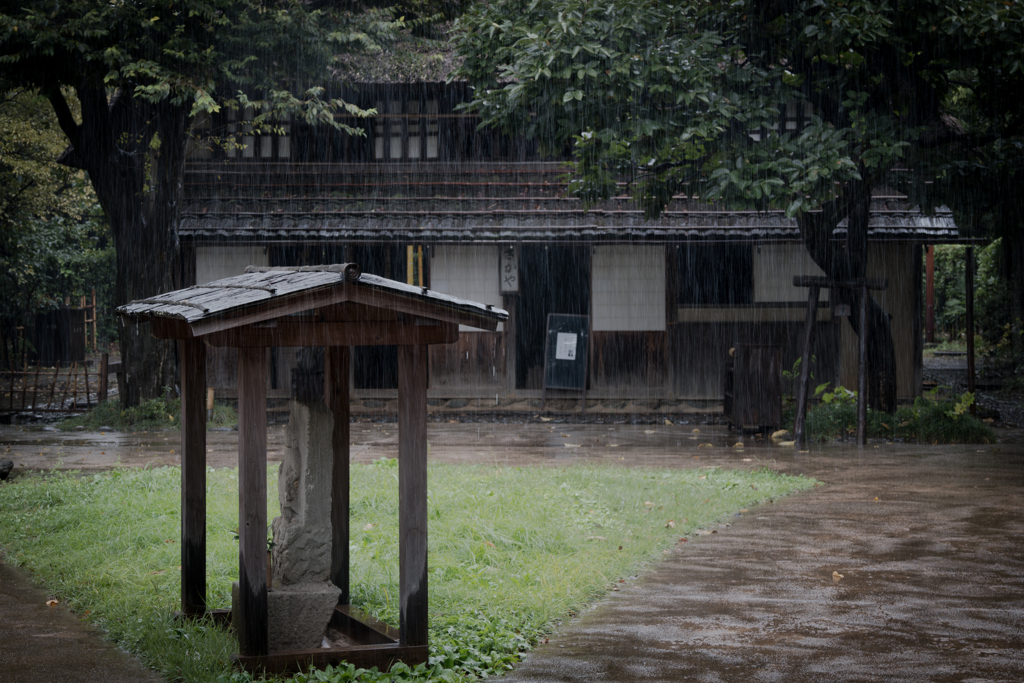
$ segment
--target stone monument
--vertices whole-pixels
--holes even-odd
[[[281,515],[272,521],[273,536],[271,582],[268,598],[269,651],[301,650],[320,647],[341,591],[329,581],[332,534],[330,513],[333,457],[332,442],[333,417],[320,400],[308,402],[292,400],[284,456],[280,468],[278,488]]]

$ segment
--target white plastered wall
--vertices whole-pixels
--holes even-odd
[[[502,308],[503,303],[500,291],[498,247],[493,245],[438,245],[432,249],[430,277],[432,290],[469,300]],[[473,331],[478,329],[462,325],[459,331]],[[502,322],[496,331],[503,331]]]
[[[755,302],[807,302],[808,290],[802,287],[793,287],[793,277],[797,275],[823,277],[824,273],[812,259],[805,246],[801,243],[762,244],[753,249],[753,293]],[[819,301],[828,300],[828,289],[820,290]]]
[[[196,284],[201,284],[244,273],[246,267],[250,265],[266,267],[269,263],[265,248],[261,246],[250,246],[196,246]]]
[[[592,330],[597,331],[662,331],[666,329],[665,293],[666,289],[666,260],[664,247],[659,245],[610,245],[594,247],[592,262],[592,309],[593,313]]]

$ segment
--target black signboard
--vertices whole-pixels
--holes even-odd
[[[589,332],[589,317],[580,315],[558,314],[548,314],[545,347],[544,391],[549,388],[583,390],[584,408],[587,373],[587,356]]]

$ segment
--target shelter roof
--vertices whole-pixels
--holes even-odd
[[[500,321],[507,320],[508,312],[490,306],[361,272],[356,263],[292,268],[247,268],[246,273],[132,302],[117,309],[121,315],[139,319],[179,321],[178,332],[159,336],[198,336],[266,322],[340,304],[355,304],[364,308],[361,318],[366,318],[365,308],[392,311],[418,319],[433,320],[493,330]],[[189,335],[185,335],[181,323],[186,324]]]

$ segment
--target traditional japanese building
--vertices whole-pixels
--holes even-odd
[[[273,135],[252,135],[245,116],[226,114],[200,130],[242,134],[243,148],[226,151],[196,141],[188,163],[180,234],[186,256],[186,285],[242,273],[246,266],[287,266],[355,262],[366,272],[505,308],[511,317],[494,332],[466,331],[455,344],[431,348],[429,395],[434,399],[478,399],[493,403],[540,397],[546,318],[551,312],[590,315],[589,396],[597,400],[656,399],[699,406],[720,402],[727,350],[739,343],[780,345],[784,369],[797,359],[808,294],[793,285],[793,275],[822,275],[805,250],[795,222],[780,212],[727,211],[678,197],[657,220],[648,220],[626,194],[587,210],[567,190],[565,161],[541,157],[534,141],[477,129],[478,120],[457,107],[471,96],[463,83],[418,82],[351,85],[342,96],[379,113],[374,118],[347,120],[365,132],[360,136],[284,121]],[[898,398],[917,396],[921,383],[921,245],[959,239],[949,212],[926,216],[909,204],[906,197],[879,188],[871,206],[868,278],[888,278],[889,288],[875,295],[890,314],[896,351]],[[829,305],[829,292],[822,291],[814,377],[855,387],[856,339],[841,307]],[[365,347],[353,351],[354,398],[388,397],[396,386],[394,347]],[[271,366],[271,395],[287,393],[296,349],[274,349]],[[233,385],[233,359],[212,354],[211,378],[221,388]],[[793,108],[779,125],[798,126],[800,113]],[[839,225],[833,239],[844,240],[845,228]]]

